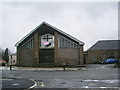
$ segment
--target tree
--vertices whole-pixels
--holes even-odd
[[[4,48],[3,50],[0,46],[0,59],[3,59],[4,53]]]
[[[7,64],[9,60],[8,50],[9,52],[8,48],[6,48],[4,53],[3,58],[6,62]]]

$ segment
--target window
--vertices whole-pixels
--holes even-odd
[[[33,46],[34,42],[34,38],[32,38],[30,39],[21,46],[21,49],[32,48],[33,48],[34,44]]]
[[[62,36],[59,36],[59,47],[74,48],[78,48],[78,45],[72,41]]]
[[[67,39],[65,39],[64,46],[65,47],[67,47]]]
[[[68,46],[66,47],[70,47],[70,41],[68,41]]]
[[[50,34],[45,34],[41,36],[40,39],[40,48],[53,48],[54,46],[54,36]]]
[[[60,40],[59,45],[61,47],[63,47],[64,43],[64,39],[63,41],[64,38],[60,37],[60,38],[59,42]]]
[[[74,43],[72,42],[71,41],[71,46],[73,49],[74,45],[73,47]]]

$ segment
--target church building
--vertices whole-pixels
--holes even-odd
[[[17,65],[20,66],[36,66],[47,65],[47,64],[55,66],[59,66],[64,64],[67,65],[83,65],[83,49],[84,43],[81,41],[68,34],[45,22],[42,22],[42,23],[29,33],[14,45],[17,47]]]

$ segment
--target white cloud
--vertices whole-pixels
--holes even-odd
[[[100,3],[96,3],[92,2],[86,3],[81,2],[79,3],[64,3],[66,2],[60,3],[45,3],[39,2],[41,3],[2,3],[2,11],[3,9],[2,16],[3,14],[2,25],[3,27],[2,32],[4,40],[3,41],[3,48],[7,47],[11,49],[13,51],[15,51],[14,48],[15,43],[18,41],[33,29],[39,24],[43,21],[45,21],[54,26],[68,33],[82,41],[85,42],[85,50],[98,40],[101,39],[117,39],[118,37],[118,21],[117,3],[111,2],[113,3],[106,3],[104,2]],[[8,35],[7,37],[5,36]]]
[[[2,24],[0,24],[0,47],[2,47]],[[2,4],[0,4],[0,13],[2,13]],[[0,23],[2,23],[2,14],[0,14]]]

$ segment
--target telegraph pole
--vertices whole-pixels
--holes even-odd
[[[12,70],[12,54],[11,57],[10,66],[10,70]]]

